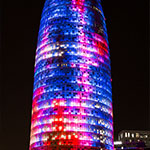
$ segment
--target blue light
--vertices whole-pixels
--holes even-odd
[[[30,150],[51,150],[58,147],[62,149],[65,148],[69,148],[75,150],[79,148],[86,149],[114,149],[113,142],[113,120],[112,107],[111,76],[109,52],[107,33],[104,15],[102,10],[101,1],[97,0],[46,0],[42,14],[40,25],[36,54],[35,63],[34,86],[33,93],[32,116],[31,127]]]

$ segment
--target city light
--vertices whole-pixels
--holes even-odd
[[[122,141],[114,141],[114,145],[122,145]]]
[[[59,148],[73,148],[70,150],[76,150],[79,148],[88,149],[93,148],[93,150],[100,149],[114,150],[113,139],[113,124],[112,101],[111,73],[108,42],[105,20],[100,0],[95,1],[89,0],[46,0],[42,14],[37,45],[35,61],[34,84],[32,110],[31,130],[30,141],[30,150],[50,150],[59,146]]]

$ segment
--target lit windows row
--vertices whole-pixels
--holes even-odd
[[[45,76],[45,78],[50,77],[54,77],[55,75],[58,76],[58,74],[54,74],[59,70],[60,72],[60,70],[66,72],[65,70],[69,68],[73,68],[71,69],[70,73],[73,77],[72,69],[73,71],[75,67],[75,72],[78,71],[77,77],[83,75],[84,79],[86,76],[90,81],[92,76],[95,79],[102,81],[104,80],[104,82],[106,78],[102,77],[102,74],[99,74],[99,76],[97,71],[94,72],[96,73],[92,73],[95,71],[90,69],[91,67],[90,63],[87,62],[83,64],[79,63],[72,63],[74,62],[67,63],[63,62],[65,63],[56,63],[59,62],[59,59],[56,59],[54,64],[45,63],[45,66],[44,63],[42,68],[41,66],[41,68],[37,66],[37,67],[34,77],[36,77],[36,80],[35,81],[39,79],[43,79]],[[107,66],[103,64],[101,64],[102,70],[106,71]],[[59,77],[60,75],[61,77],[61,73],[59,73]]]
[[[76,138],[74,138],[70,140],[53,140],[48,142],[46,141],[37,141],[36,143],[32,144],[31,148],[32,147],[33,147],[32,150],[40,150],[44,148],[45,149],[50,149],[54,150],[56,146],[60,145],[59,146],[59,148],[63,148],[62,149],[64,148],[64,145],[67,150],[71,149],[70,148],[71,145],[71,147],[75,145],[75,148],[72,150],[90,150],[88,149],[93,150],[99,150],[99,147],[104,147],[104,143],[105,145],[106,143],[105,148],[101,148],[101,150],[110,149],[114,148],[113,147],[113,145],[111,141],[112,140],[106,139],[107,140],[101,142],[89,141],[81,140],[83,141],[79,140],[81,141],[77,140],[74,139]],[[34,141],[38,140],[35,137]],[[109,142],[112,145],[108,145]],[[86,138],[85,136],[84,138]]]
[[[62,59],[60,56],[60,58],[56,57],[58,58],[55,57],[55,59],[43,60],[40,62],[38,64],[35,69],[35,76],[40,73],[43,74],[50,72],[49,73],[49,74],[53,74],[53,76],[57,75],[59,73],[56,71],[62,71],[59,74],[60,74],[68,68],[72,69],[70,70],[76,70],[72,72],[78,72],[77,74],[77,76],[81,76],[79,75],[78,74],[84,74],[84,72],[86,72],[90,75],[88,76],[98,79],[98,81],[101,76],[104,76],[102,72],[103,70],[105,73],[106,77],[111,78],[106,74],[110,74],[110,68],[108,64],[99,62],[99,67],[97,67],[93,65],[91,65],[91,60],[87,58],[84,57],[83,61],[81,57],[71,56],[68,55],[68,57]],[[68,61],[69,61],[69,63],[65,63]],[[74,57],[74,60],[71,58]],[[56,74],[54,73],[57,72]],[[96,64],[95,62],[94,64]],[[72,73],[71,75],[73,75]],[[60,63],[61,62],[63,63]],[[53,70],[55,71],[52,71]],[[91,75],[93,76],[90,76]]]
[[[112,115],[110,115],[107,113],[103,111],[99,111],[98,109],[87,108],[79,107],[73,107],[69,106],[71,107],[67,106],[68,107],[54,106],[56,107],[47,108],[43,110],[38,110],[37,112],[33,112],[32,116],[33,119],[37,117],[38,118],[46,116],[50,116],[49,117],[52,115],[58,115],[60,112],[61,110],[61,115],[69,114],[72,115],[81,115],[86,116],[84,115],[91,116],[99,118],[102,118],[111,122],[112,120]]]
[[[88,57],[90,61],[89,61],[84,64],[92,65],[98,67],[99,67],[100,62],[101,63],[104,63],[104,60],[101,56],[98,62],[95,57],[91,54],[83,51],[75,51],[77,52],[73,51],[69,50],[70,51],[65,50],[67,51],[63,51],[59,50],[61,51],[54,51],[46,52],[42,54],[39,55],[36,59],[36,64],[39,62],[44,59],[48,59],[54,57],[52,58],[56,57],[54,58],[60,57],[61,59],[64,54],[66,58],[67,55],[70,56],[68,55],[73,56],[79,56],[77,57],[82,56],[84,58],[86,59],[84,61],[88,60]],[[105,65],[107,62],[106,60]]]
[[[72,121],[70,123],[66,123],[65,121],[65,123],[61,122],[59,124],[56,120],[55,122],[48,124],[49,123],[45,124],[43,123],[40,125],[34,127],[34,129],[32,124],[32,128],[31,137],[45,133],[55,133],[56,131],[61,132],[67,133],[70,132],[70,133],[74,131],[75,132],[79,134],[84,133],[88,133],[90,135],[94,134],[93,135],[112,138],[113,134],[108,128],[103,127],[103,131],[102,129],[95,128],[93,125],[89,124],[84,124],[79,123],[77,124]]]
[[[54,22],[53,20],[54,24],[58,24],[58,26],[56,26],[52,27],[54,25],[52,24],[50,29],[48,26],[45,30],[45,27],[39,31],[39,43],[44,40],[44,39],[49,38],[49,42],[53,42],[57,39],[54,38],[59,34],[61,36],[65,36],[64,39],[68,38],[65,35],[69,36],[70,35],[74,36],[74,35],[78,36],[82,36],[85,35],[84,38],[86,38],[87,43],[90,43],[91,40],[96,40],[95,36],[91,36],[94,30],[98,31],[94,34],[98,33],[99,37],[100,37],[99,33],[101,33],[101,34],[101,38],[105,37],[102,34],[103,33],[105,32],[103,28],[101,27],[103,26],[97,25],[96,25],[92,27],[85,25],[78,24],[77,22],[73,23],[74,22],[63,21],[65,25],[66,24],[68,25],[64,26],[60,26],[58,22],[61,21],[61,18],[59,21],[55,20]],[[107,45],[106,42],[105,44]],[[63,29],[64,27],[64,31]],[[71,26],[73,27],[70,27]]]
[[[56,140],[62,141],[60,140],[69,140],[73,139],[71,140],[76,139],[82,141],[82,140],[85,141],[92,141],[105,143],[111,145],[112,145],[111,139],[109,137],[98,134],[92,134],[88,132],[71,132],[73,133],[68,132],[64,132],[50,133],[48,134],[40,131],[38,132],[42,134],[33,135],[31,138],[31,143],[29,144],[32,144],[39,141],[49,141],[47,140],[51,141]],[[44,130],[48,130],[47,131],[49,130],[48,126],[46,129],[46,126]],[[37,130],[41,130],[40,128]]]
[[[121,139],[125,137],[126,138],[148,138],[148,135],[146,134],[136,133],[126,132],[124,133],[125,134],[121,133],[120,138]]]
[[[73,91],[78,91],[93,92],[95,94],[102,95],[100,94],[111,96],[111,86],[106,82],[102,80],[103,81],[95,80],[97,79],[87,78],[82,78],[82,76],[73,76],[65,75],[67,76],[60,75],[55,76],[42,78],[36,78],[34,85],[34,91],[39,89],[41,86],[44,87],[43,91],[40,93],[45,93],[47,91],[52,92],[61,91],[59,90],[67,91],[71,90],[71,86]],[[67,89],[67,87],[66,88],[61,85],[57,85],[60,83],[66,84],[64,86],[68,86],[66,85],[69,84],[70,84],[70,88]],[[34,95],[36,95],[35,93]],[[79,85],[76,85],[77,84]],[[84,89],[81,89],[82,88]]]
[[[108,85],[107,82],[101,81],[95,79],[89,78],[83,78],[80,76],[75,76],[73,73],[72,77],[72,79],[70,75],[68,75],[64,76],[59,74],[60,75],[49,77],[45,78],[47,79],[42,78],[44,79],[40,78],[36,78],[34,86],[34,90],[35,90],[41,86],[46,86],[46,87],[50,85],[55,83],[56,84],[60,83],[58,82],[63,83],[71,83],[69,84],[76,83],[81,84],[85,85],[84,84],[88,86],[88,85],[95,86],[99,89],[100,88],[104,88],[105,91],[109,93],[110,93],[109,89],[110,89],[109,83]],[[62,73],[60,74],[66,74],[64,73],[66,72]],[[59,80],[55,80],[57,79],[59,78]],[[67,74],[69,74],[68,72]]]
[[[79,6],[72,4],[73,5],[68,4],[68,5],[63,4],[65,5],[61,5],[61,2],[59,5],[52,7],[54,5],[48,5],[48,7],[46,7],[46,10],[45,8],[42,14],[42,19],[45,20],[46,20],[46,18],[45,14],[48,14],[48,17],[52,19],[53,18],[57,17],[58,16],[54,14],[59,14],[63,13],[67,16],[74,17],[69,15],[73,14],[71,13],[76,13],[77,15],[81,14],[74,10],[80,9],[78,8]],[[100,18],[102,23],[103,21],[103,16],[101,14],[103,13],[101,13],[102,11],[98,9],[98,8],[94,6],[93,8],[89,6],[87,7],[85,2],[83,9],[85,15],[84,17],[89,19],[90,20],[94,15],[98,15]],[[52,12],[53,15],[49,14],[49,12]],[[77,16],[75,17],[81,18],[81,16]],[[65,12],[67,11],[68,13]]]
[[[62,98],[69,99],[67,98],[77,99],[90,100],[102,103],[104,102],[102,102],[104,97],[105,100],[106,98],[105,103],[106,105],[110,107],[111,107],[111,95],[105,92],[101,93],[94,94],[94,93],[83,92],[79,91],[75,92],[76,91],[57,91],[59,92],[55,92],[43,93],[42,95],[38,95],[33,99],[36,99],[38,101],[44,101],[50,99],[58,99]],[[63,82],[62,83],[63,85]]]
[[[101,36],[95,33],[85,32],[84,31],[83,27],[78,26],[76,30],[78,31],[70,30],[69,29],[68,33],[63,30],[62,32],[65,34],[61,34],[61,31],[62,30],[60,30],[56,32],[53,31],[53,34],[55,35],[49,34],[47,30],[43,32],[43,36],[41,41],[40,39],[37,49],[37,50],[47,44],[49,44],[51,47],[48,48],[54,49],[60,47],[65,48],[69,47],[70,48],[74,47],[77,48],[86,48],[88,51],[89,46],[94,46],[90,48],[96,48],[99,46],[102,46],[107,49],[108,47],[108,46],[105,39]],[[57,40],[57,36],[59,35],[59,43],[53,44],[50,43],[58,42]],[[75,39],[72,39],[72,43],[69,43],[71,42],[71,38],[73,38]],[[67,43],[61,44],[64,41]],[[80,42],[86,42],[86,44],[82,43]],[[96,51],[97,50],[93,49],[92,51]],[[69,40],[70,42],[68,43],[67,41]],[[77,43],[73,43],[74,42],[79,42]],[[97,47],[93,47],[96,46],[98,46]],[[82,28],[82,32],[81,30]],[[81,29],[78,29],[79,28]],[[81,41],[78,41],[79,40]]]
[[[71,45],[71,42],[69,47],[68,44],[64,44],[66,43],[62,44],[64,46],[55,45],[55,44],[47,46],[39,51],[39,55],[37,52],[36,59],[36,65],[41,59],[37,61],[37,57],[39,59],[41,57],[43,59],[46,59],[52,57],[57,57],[57,56],[59,57],[63,55],[63,53],[75,56],[75,55],[80,56],[84,56],[86,59],[86,57],[95,59],[100,58],[97,60],[101,61],[100,57],[101,59],[103,56],[105,60],[106,58],[106,62],[108,62],[108,55],[104,49],[105,48],[97,47],[93,48],[95,49],[90,48],[90,44],[88,48],[78,48],[80,47],[79,45],[81,44],[75,44],[75,43]],[[44,56],[45,54],[49,56]],[[48,43],[45,44],[48,45]]]
[[[88,69],[84,69],[85,66],[81,64],[77,66],[79,67],[77,68],[71,67],[67,67],[69,68],[62,66],[64,67],[58,67],[55,69],[51,69],[53,70],[48,69],[45,71],[43,71],[35,76],[35,81],[36,83],[39,79],[44,80],[41,82],[45,82],[43,84],[47,82],[48,82],[47,85],[53,83],[57,83],[59,81],[64,80],[63,83],[66,82],[66,83],[69,82],[71,83],[71,80],[74,83],[78,83],[89,84],[95,86],[101,87],[101,84],[102,86],[104,81],[107,86],[107,80],[111,79],[110,78],[107,72],[104,74],[107,76],[105,76],[100,72],[94,70]],[[103,69],[102,67],[101,71],[105,71],[104,67]],[[44,76],[45,78],[45,79],[43,78]],[[81,76],[84,75],[86,76]],[[55,80],[58,79],[57,81]],[[81,66],[82,68],[80,68]],[[37,71],[36,73],[38,73]],[[109,83],[108,85],[110,85]]]
[[[99,41],[97,45],[95,44],[96,45],[91,45],[91,44],[87,42],[89,44],[85,44],[88,46],[87,47],[83,46],[84,44],[82,43],[78,43],[70,42],[69,44],[66,42],[60,42],[63,44],[56,43],[58,44],[51,44],[50,40],[44,40],[46,41],[42,41],[42,45],[41,43],[39,48],[38,46],[36,57],[36,58],[40,56],[41,54],[48,53],[46,54],[51,53],[51,54],[57,52],[66,52],[64,51],[76,52],[80,54],[80,53],[84,53],[85,56],[87,57],[87,56],[96,59],[94,58],[102,57],[102,56],[106,58],[107,59],[108,59],[108,55],[107,48],[103,45],[99,45]],[[96,55],[98,56],[93,56]],[[57,56],[59,56],[58,54]]]
[[[49,12],[50,7],[51,8],[54,8],[55,11],[56,8],[54,7],[61,6],[59,7],[66,5],[72,4],[76,4],[77,2],[77,1],[77,0],[72,1],[72,2],[69,0],[61,1],[63,0],[57,0],[57,4],[56,1],[53,0],[49,1],[47,0],[45,4],[44,10],[43,13],[48,12]],[[102,8],[98,3],[100,3],[100,0],[96,1],[97,0],[91,1],[92,0],[88,0],[84,1],[84,5],[84,6],[95,9],[95,10],[99,12],[103,17],[104,19],[104,17],[103,13]],[[83,2],[81,1],[78,1],[78,2],[80,2],[79,5],[82,5]]]
[[[62,99],[56,101],[58,102],[54,103],[53,101],[49,100],[42,102],[35,102],[37,103],[33,105],[33,111],[34,113],[40,110],[41,109],[56,107],[60,106],[61,107],[67,107],[64,109],[64,113],[66,108],[66,111],[67,109],[68,111],[67,106],[68,108],[70,105],[71,108],[75,106],[76,108],[80,107],[91,108],[97,109],[97,111],[101,111],[108,114],[112,116],[112,112],[111,108],[110,108],[107,106],[101,103],[91,101],[81,100],[83,101],[76,99],[70,100],[72,99],[66,100],[60,100]],[[78,108],[77,110],[79,110]]]
[[[48,85],[43,87],[43,92],[42,90],[39,94],[39,92],[34,92],[34,94],[33,99],[36,96],[49,92],[64,91],[64,92],[67,91],[72,91],[72,92],[76,91],[89,92],[89,93],[91,92],[99,95],[100,94],[106,95],[105,94],[108,96],[111,96],[111,92],[108,86],[106,86],[105,82],[101,82],[101,80],[98,85],[93,83],[92,85],[92,82],[94,82],[93,80],[90,85],[89,82],[85,80],[84,78],[82,82],[82,78],[76,78],[78,79],[73,81],[75,82],[68,82],[73,80],[66,80],[64,79],[66,78],[62,78],[65,80],[64,82],[62,81],[64,83],[63,85],[58,82],[53,82],[49,83]],[[45,81],[45,80],[40,78],[36,81],[38,82]],[[52,80],[54,79],[51,78],[47,78]],[[35,80],[35,85],[37,84]],[[74,84],[74,83],[78,83],[79,84]],[[53,83],[54,83],[56,84],[54,85]],[[38,88],[37,91],[39,91]],[[57,75],[56,78],[58,77]],[[59,77],[61,77],[60,75]],[[60,81],[62,80],[58,80]]]
[[[63,115],[58,115],[42,116],[37,118],[33,118],[32,120],[31,129],[34,130],[36,128],[42,128],[46,126],[49,127],[61,125],[62,126],[66,128],[60,130],[67,131],[78,130],[78,127],[80,127],[80,131],[82,129],[87,132],[92,132],[94,133],[105,134],[103,135],[111,137],[112,133],[111,131],[112,129],[112,124],[111,124],[107,121],[103,119],[97,118],[99,117],[85,116],[81,116],[70,114],[64,114],[66,115],[61,114]],[[101,131],[96,129],[102,129],[100,128],[105,129],[105,133],[101,133]],[[53,128],[51,128],[50,131],[53,131]],[[94,125],[99,125],[99,127],[98,127]],[[74,126],[74,130],[72,127],[72,126]],[[71,127],[67,127],[68,126],[69,126]],[[111,132],[111,136],[110,134]],[[33,132],[34,134],[34,131]]]

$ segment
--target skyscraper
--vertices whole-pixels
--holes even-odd
[[[42,14],[40,25],[37,47],[36,52],[33,95],[32,114],[31,127],[30,150],[51,150],[55,149],[64,150],[84,150],[113,149],[113,126],[112,103],[111,80],[111,76],[109,52],[105,19],[101,4],[101,0],[46,0]]]

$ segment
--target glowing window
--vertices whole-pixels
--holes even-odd
[[[130,133],[128,133],[128,137],[130,137]]]
[[[139,137],[139,133],[136,133],[136,137],[138,138]]]

